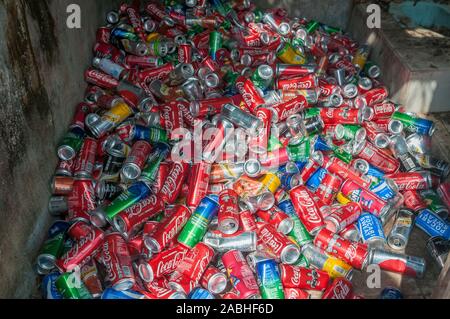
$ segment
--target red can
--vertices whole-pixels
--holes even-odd
[[[349,299],[353,299],[353,287],[351,282],[344,278],[336,278],[333,282],[324,293],[324,294],[321,299],[337,299],[342,300]]]
[[[373,122],[377,124],[383,131],[388,132],[389,130],[389,125],[391,121],[391,118],[380,118],[373,121]]]
[[[168,77],[171,72],[175,69],[174,65],[172,63],[168,63],[159,67],[153,68],[145,69],[139,72],[138,75],[140,81],[146,83],[150,83],[156,80],[163,80]]]
[[[86,178],[87,179],[75,179],[72,191],[68,198],[69,216],[69,220],[75,220],[71,217],[76,217],[77,213],[72,214],[71,212],[85,212],[81,215],[88,217],[87,213],[96,209],[97,207],[96,196],[93,181],[94,180]]]
[[[145,235],[145,244],[149,249],[155,253],[158,253],[164,250],[170,243],[176,237],[186,224],[192,214],[190,210],[185,206],[181,205],[177,205],[174,212],[171,216],[164,219],[153,234]]]
[[[275,124],[284,121],[289,117],[302,111],[309,106],[306,96],[300,95],[289,101],[276,105],[272,106],[269,108],[272,112],[272,116],[273,116],[272,120]]]
[[[231,189],[226,189],[219,194],[219,201],[220,209],[218,215],[218,227],[220,231],[224,234],[229,235],[235,234],[239,229],[240,224],[239,217],[239,211],[240,211],[238,203],[239,197],[235,191]]]
[[[95,69],[91,68],[89,68],[85,73],[85,81],[89,83],[100,87],[105,89],[112,90],[116,89],[119,85],[119,81],[115,79],[115,78]]]
[[[219,97],[221,98],[206,99],[200,101],[192,102],[190,108],[193,115],[199,118],[202,118],[206,116],[210,116],[215,115],[221,112],[222,108],[225,104],[232,104],[232,100],[228,97]]]
[[[84,177],[88,178],[93,176],[92,175],[94,168],[96,156],[97,147],[98,145],[96,140],[88,137],[85,140],[81,150],[79,153],[74,166],[74,177]]]
[[[371,90],[366,93],[363,95],[356,97],[355,102],[355,104],[358,109],[362,109],[366,107],[370,107],[376,105],[374,104],[380,103],[387,99],[389,95],[389,93],[387,87],[382,86],[384,87],[379,87]]]
[[[328,253],[336,257],[345,261],[354,268],[359,270],[364,269],[368,261],[368,249],[367,245],[356,242],[352,242],[341,237],[337,235],[329,230],[324,228],[320,230],[314,240],[314,245],[324,250]]]
[[[280,276],[284,287],[318,291],[324,291],[329,285],[330,277],[327,273],[323,271],[310,269],[289,265],[279,264],[280,272]]]
[[[121,212],[116,216],[114,218],[114,227],[123,235],[127,237],[134,235],[135,231],[145,224],[149,219],[155,216],[164,210],[164,204],[157,195],[152,195]]]
[[[164,251],[157,255],[149,261],[143,261],[143,260],[139,263],[138,270],[140,276],[143,281],[148,282],[152,282],[156,279],[164,276],[169,275],[174,272],[177,267],[185,257],[189,250],[185,247],[181,245],[177,245],[170,249]]]
[[[309,233],[313,235],[321,228],[325,225],[322,215],[314,199],[314,195],[304,186],[299,186],[291,190],[290,195],[293,205],[297,213],[299,218],[302,222]]]
[[[247,211],[244,211],[239,214],[240,220],[241,230],[245,232],[253,232],[257,231],[257,226],[255,217],[251,211],[249,210],[245,210]]]
[[[365,188],[371,187],[371,180],[366,176],[359,174],[355,171],[348,165],[344,162],[336,157],[331,158],[327,156],[324,156],[324,160],[323,167],[327,169],[329,172],[338,176],[344,181],[348,179],[360,185]]]
[[[75,114],[70,125],[70,129],[71,128],[77,127],[83,129],[85,128],[85,123],[86,117],[91,111],[91,107],[86,103],[81,103],[77,105],[76,109]]]
[[[209,181],[211,172],[212,164],[204,161],[192,165],[189,181],[188,180],[189,189],[186,200],[186,205],[194,210],[199,205],[201,201],[207,194],[209,186]]]
[[[404,202],[404,206],[407,208],[416,212],[423,209],[427,208],[427,204],[416,190],[407,190],[403,192]]]
[[[378,103],[372,106],[373,114],[374,114],[372,119],[366,119],[370,121],[374,119],[388,118],[390,119],[395,112],[396,110],[396,106],[393,102],[387,101],[383,101],[385,102]]]
[[[59,176],[63,176],[72,177],[73,175],[74,167],[75,163],[75,159],[71,159],[73,160],[66,161],[60,160],[56,169],[55,174],[55,175]]]
[[[242,96],[245,103],[250,112],[253,113],[261,106],[265,104],[264,99],[260,95],[255,86],[251,80],[244,77],[245,76],[240,76],[236,81],[236,86],[239,92]]]
[[[182,189],[182,187],[187,177],[189,170],[189,164],[182,162],[174,162],[171,167],[171,169],[158,196],[161,200],[163,202],[170,205],[174,203],[178,197]]]
[[[108,44],[110,43],[111,35],[111,28],[107,27],[99,27],[96,34],[96,41],[100,43]]]
[[[306,291],[296,288],[284,288],[285,299],[296,300],[305,300],[310,299],[310,295]]]
[[[257,212],[257,216],[264,221],[275,227],[277,230],[279,232],[286,235],[290,233],[293,227],[293,223],[290,217],[284,212],[275,206],[270,209],[271,210],[265,211],[260,210]]]
[[[398,187],[400,191],[413,190],[423,190],[430,189],[432,186],[431,174],[424,172],[399,172],[401,173],[392,174],[387,177],[392,180]]]
[[[201,286],[209,291],[214,294],[220,294],[224,292],[228,283],[228,279],[225,273],[222,272],[217,268],[211,265],[206,270],[201,280]]]
[[[362,111],[358,109],[346,108],[338,107],[340,108],[321,108],[320,115],[322,119],[325,124],[358,124],[362,123],[363,119],[363,115]]]
[[[67,234],[70,238],[76,241],[79,241],[88,236],[93,230],[93,229],[92,225],[84,221],[77,221],[68,229]]]
[[[119,233],[112,233],[107,235],[102,246],[101,260],[106,270],[106,274],[105,281],[113,288],[118,291],[122,291],[130,289],[135,285],[135,278],[130,255],[127,243]]]
[[[198,285],[202,277],[215,255],[214,250],[210,247],[203,243],[198,243],[194,248],[189,251],[184,259],[178,265],[174,273],[169,277],[169,283],[172,282],[172,278],[177,278],[180,274],[186,276]]]
[[[159,193],[161,190],[170,172],[171,166],[169,163],[163,162],[165,163],[161,163],[160,168],[159,166],[157,177],[156,175],[156,180],[152,186],[152,191],[155,193]]]
[[[99,42],[95,44],[94,48],[94,52],[97,57],[102,58],[107,58],[111,60],[116,63],[121,63],[119,62],[123,59],[123,55],[121,51],[113,45]],[[88,77],[90,78],[94,77],[95,79],[95,75],[89,74]],[[89,72],[94,71],[98,71],[90,67]],[[117,86],[118,82],[113,78],[116,81],[117,85],[112,87],[111,88],[111,89]]]
[[[192,62],[192,46],[188,44],[182,44],[179,46],[178,57],[178,62],[180,63],[191,64]]]
[[[320,79],[319,81],[320,95],[326,97],[328,97],[335,93],[339,92],[340,89],[338,85],[330,83],[323,79]]]
[[[133,181],[140,177],[141,173],[144,168],[151,153],[152,148],[150,144],[146,141],[136,141],[133,146],[126,160],[122,167],[121,176],[128,180]]]
[[[398,172],[400,168],[400,162],[395,158],[389,154],[385,151],[377,148],[371,143],[365,140],[357,150],[356,149],[355,155],[360,158],[365,160],[377,168],[388,174],[392,174]]]
[[[437,188],[437,192],[441,199],[450,210],[450,183],[448,182],[445,183],[443,183]]]
[[[352,224],[357,221],[361,214],[362,210],[360,204],[353,202],[346,205],[340,205],[332,206],[330,215],[325,218],[326,229],[334,233],[338,233],[345,229],[348,226]]]
[[[151,283],[144,283],[144,285],[147,290],[147,292],[143,292],[147,299],[158,300],[162,300],[179,299],[183,297],[185,297],[184,293],[177,291],[174,290],[164,286],[157,282],[153,282]]]
[[[348,179],[343,185],[341,191],[344,196],[348,198],[352,201],[360,204],[362,209],[371,213],[378,217],[386,212],[390,207],[387,202],[381,199],[375,194],[369,190],[362,187],[356,183]]]
[[[56,261],[56,267],[63,273],[69,272],[73,270],[77,267],[81,267],[88,263],[95,254],[95,252],[99,250],[103,242],[105,237],[104,232],[97,228],[92,228],[88,235],[77,242],[66,254]]]
[[[146,34],[145,34],[143,25],[140,13],[139,12],[134,6],[126,4],[121,5],[121,12],[126,13],[128,20],[133,28],[135,34],[137,34],[142,42],[146,42]]]
[[[268,142],[271,135],[272,121],[273,115],[271,110],[266,108],[259,108],[256,112],[256,116],[263,122],[264,126],[264,131],[258,136],[252,137],[249,143],[249,150],[256,154],[266,154],[268,149]]]
[[[314,89],[318,87],[318,78],[313,74],[308,74],[310,75],[299,77],[297,77],[285,79],[280,79],[276,81],[275,86],[276,89],[285,90],[295,90],[310,89]]]
[[[338,192],[339,192],[341,186],[343,182],[342,179],[332,174],[326,174],[321,184],[318,189],[317,194],[318,197],[322,199],[323,203],[328,206],[332,204],[334,201]]]
[[[270,252],[274,254],[282,263],[291,264],[296,262],[300,256],[300,251],[299,247],[292,242],[289,238],[282,234],[277,231],[274,226],[266,223],[257,223],[258,231],[257,230],[258,238]]]
[[[231,250],[223,255],[222,258],[223,264],[227,271],[227,273],[236,292],[237,299],[255,299],[259,297],[259,287],[252,271],[241,252],[237,250]]]

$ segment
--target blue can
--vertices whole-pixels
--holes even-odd
[[[359,218],[357,223],[359,232],[363,242],[368,244],[372,246],[378,246],[378,245],[382,246],[386,242],[386,238],[381,220],[377,217],[372,214],[365,212]]]
[[[289,199],[283,201],[278,204],[278,208],[290,216],[292,216],[297,215],[296,211],[291,200]]]
[[[430,210],[428,209],[423,209],[418,215],[415,220],[416,226],[422,230],[427,234],[432,237],[441,237],[447,240],[450,240],[450,227],[449,223]]]
[[[394,185],[385,179],[382,179],[379,183],[371,187],[370,190],[376,194],[377,196],[386,201],[393,199],[397,194],[397,190],[395,189],[395,185]]]
[[[436,128],[434,122],[426,119],[420,118],[415,118],[414,123],[411,127],[411,131],[415,131],[417,133],[421,135],[427,135],[432,136]]]
[[[122,291],[117,291],[112,288],[107,288],[103,293],[101,297],[101,299],[106,300],[140,300],[145,298],[146,297],[142,294],[138,292],[132,290]]]
[[[311,177],[308,181],[307,180],[306,186],[311,189],[312,192],[316,192],[323,180],[327,173],[327,170],[323,168],[319,168]]]
[[[48,232],[48,238],[53,238],[58,235],[62,233],[66,233],[69,228],[71,225],[70,223],[63,221],[56,221],[50,228]]]
[[[385,177],[386,173],[381,170],[370,164],[369,163],[369,168],[367,173],[366,175],[380,179],[383,179]]]
[[[301,179],[299,175],[300,174],[285,174],[280,177],[282,187],[286,190],[290,190],[301,184]]]
[[[282,284],[279,272],[278,265],[274,260],[264,260],[256,264],[256,271],[261,293],[262,298],[271,300],[276,299],[283,299],[285,298]]]
[[[394,299],[392,300],[399,299],[403,299],[403,296],[400,290],[396,288],[392,287],[387,287],[381,292],[380,299]]]
[[[189,294],[188,299],[195,300],[209,300],[216,299],[213,294],[209,291],[205,289],[201,288],[196,288]]]
[[[64,299],[63,297],[58,290],[56,286],[56,283],[57,279],[62,275],[58,272],[54,272],[45,276],[41,284],[41,292],[44,299],[51,300],[60,300]]]
[[[314,146],[314,150],[317,151],[323,151],[327,152],[328,151],[332,151],[332,149],[326,140],[321,136],[319,136],[316,141],[316,142]]]
[[[136,183],[132,185],[128,188],[128,192],[140,200],[147,198],[151,193],[151,191],[149,187],[146,183],[142,182],[136,182]]]

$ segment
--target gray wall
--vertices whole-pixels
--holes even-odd
[[[113,3],[119,1],[61,0],[46,1],[42,0],[0,0],[0,101],[0,282],[0,298],[27,298],[33,292],[36,282],[32,267],[40,247],[45,237],[43,230],[49,226],[50,218],[46,209],[49,196],[49,180],[56,164],[55,146],[67,127],[72,116],[75,105],[82,99],[84,89],[83,70],[89,64],[96,28],[103,23],[105,11],[115,7]],[[71,30],[66,27],[66,7],[72,3],[79,3],[82,11],[82,30]]]
[[[350,19],[353,6],[353,0],[254,0],[253,2],[262,8],[279,7],[287,9],[291,17],[303,17],[320,21],[320,22],[345,29],[347,26]]]

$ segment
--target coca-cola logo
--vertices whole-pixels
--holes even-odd
[[[317,208],[314,200],[309,194],[307,191],[303,190],[295,193],[296,200],[299,202],[301,209],[302,214],[302,218],[303,218],[310,223],[319,223],[321,222],[321,218],[317,210]]]
[[[385,90],[381,90],[383,91],[378,90],[377,92],[369,93],[368,93],[366,98],[369,105],[374,103],[375,102],[381,101],[388,97]]]
[[[156,277],[160,277],[164,275],[172,272],[184,259],[186,255],[186,251],[175,251],[174,253],[169,255],[165,260],[161,260],[157,265],[156,270]]]
[[[344,281],[339,281],[335,286],[333,289],[333,294],[334,292],[333,299],[346,299],[350,291],[350,287],[343,282]]]
[[[376,114],[383,114],[390,113],[395,111],[395,107],[393,104],[389,103],[383,103],[374,106],[374,110]],[[366,122],[369,123],[371,122]]]
[[[154,195],[153,195],[138,203],[126,210],[125,211],[126,215],[130,218],[141,215],[148,207],[155,207],[158,202],[158,198]]]
[[[188,219],[188,215],[186,214],[181,215],[183,216],[178,216],[175,220],[173,226],[171,226],[167,232],[163,232],[162,242],[164,247],[180,232],[186,223]]]
[[[165,194],[170,197],[174,195],[174,194],[177,189],[177,182],[181,176],[183,173],[184,175],[184,170],[182,165],[178,163],[176,163],[172,169],[171,173],[170,173],[165,182],[162,188],[161,192]]]
[[[136,28],[136,27],[140,27],[141,23],[140,19],[137,17],[136,12],[133,7],[129,7],[126,12],[127,12],[129,19],[132,25]]]
[[[261,232],[261,239],[273,252],[277,253],[281,250],[283,246],[281,242],[280,243],[276,237],[266,228],[263,228]]]
[[[66,267],[70,265],[75,258],[76,260],[83,251],[83,249],[87,249],[90,245],[95,239],[96,237],[96,232],[94,231],[90,231],[88,235],[83,238],[80,239],[66,254],[64,258],[64,266]]]
[[[357,256],[357,247],[352,243],[348,248],[345,253],[345,257],[350,261],[353,261]]]
[[[147,7],[147,10],[151,13],[153,14],[161,20],[165,18],[165,13],[160,10],[157,6],[153,4],[149,4]]]
[[[293,272],[291,279],[291,281],[295,286],[299,286],[300,282],[301,273],[298,269],[294,269]]]
[[[247,106],[251,107],[252,106],[255,104],[255,99],[253,95],[245,90],[245,83],[243,82],[238,82],[236,85],[237,88],[241,94],[243,99]]]

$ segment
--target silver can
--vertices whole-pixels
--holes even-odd
[[[413,218],[414,214],[411,210],[407,209],[401,209],[398,213],[393,227],[387,239],[388,244],[392,249],[397,250],[404,250],[408,243],[409,239],[413,226]]]

